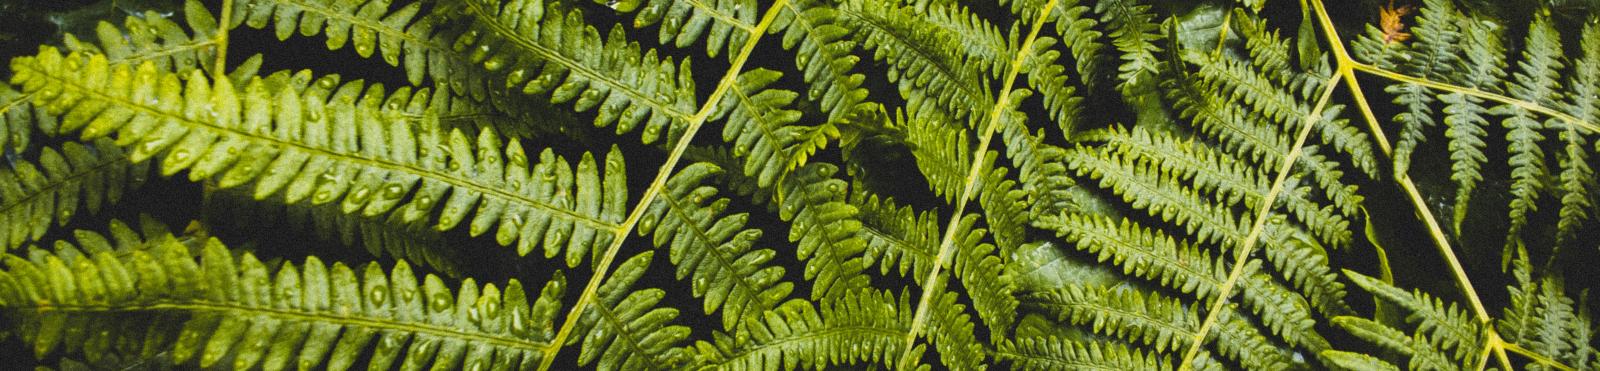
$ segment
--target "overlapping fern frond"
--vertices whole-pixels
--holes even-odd
[[[0,351],[7,361],[69,367],[468,369],[1023,369],[1027,370],[1578,369],[1600,367],[1582,276],[1592,261],[1600,106],[1600,27],[1584,9],[1424,0],[1328,13],[1324,1],[1006,0],[990,4],[943,0],[192,0],[163,11],[129,11],[126,19],[10,56],[0,97],[0,339],[28,349]],[[72,229],[139,212],[155,212],[136,226],[113,221],[105,235]],[[1474,246],[1504,242],[1504,283]],[[1435,211],[1454,202],[1454,229],[1434,221]],[[176,237],[160,223],[201,218]],[[1431,268],[1428,239],[1450,274]],[[1402,283],[1461,290],[1427,295]],[[1339,34],[1373,22],[1351,43]],[[334,244],[364,247],[372,256],[330,248]],[[542,281],[536,298],[519,282]]]
[[[14,60],[15,79],[28,91],[42,91],[34,98],[60,110],[73,109],[62,127],[64,131],[81,131],[84,138],[97,138],[116,132],[119,143],[133,147],[128,158],[139,163],[161,153],[161,172],[167,176],[186,169],[192,181],[217,176],[219,188],[250,185],[257,200],[280,194],[285,202],[338,203],[342,212],[372,216],[397,212],[406,221],[427,219],[442,231],[467,222],[472,236],[495,230],[495,240],[526,254],[542,246],[546,257],[563,253],[568,266],[577,266],[587,255],[599,253],[592,246],[606,244],[621,217],[627,199],[622,156],[614,149],[606,156],[604,170],[591,154],[585,154],[575,167],[546,149],[533,167],[518,141],[506,144],[491,130],[484,130],[474,142],[457,131],[443,132],[426,120],[414,128],[396,115],[425,110],[426,92],[400,88],[386,95],[381,85],[339,84],[337,76],[312,77],[309,71],[276,73],[265,78],[253,78],[241,89],[226,80],[212,81],[195,71],[184,81],[177,74],[159,71],[151,64],[111,66],[102,55],[64,54],[48,48],[35,59]]]

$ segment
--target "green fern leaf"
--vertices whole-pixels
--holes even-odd
[[[1352,282],[1385,301],[1398,305],[1411,313],[1406,321],[1416,324],[1418,334],[1432,336],[1433,345],[1443,351],[1452,351],[1452,359],[1459,361],[1476,358],[1482,339],[1478,323],[1472,321],[1466,313],[1451,304],[1447,306],[1444,302],[1420,292],[1409,293],[1367,276],[1346,270],[1345,274]]]
[[[855,30],[855,36],[864,48],[872,50],[875,59],[888,65],[890,82],[896,83],[905,98],[912,117],[936,117],[932,110],[937,108],[949,113],[952,119],[977,123],[978,117],[987,113],[976,110],[994,105],[994,98],[982,76],[975,70],[965,68],[966,59],[957,43],[963,36],[954,31],[942,28],[920,17],[913,16],[913,9],[878,0],[857,0],[843,3],[839,10],[847,26]],[[932,95],[926,92],[945,92]]]
[[[1135,289],[1125,289],[1071,285],[1053,291],[1030,294],[1023,297],[1023,305],[1041,309],[1075,325],[1091,325],[1095,332],[1150,346],[1158,352],[1180,351],[1186,347],[1200,323],[1196,312],[1184,309],[1181,301],[1153,293],[1142,293]],[[1274,345],[1239,314],[1233,313],[1226,316],[1209,341],[1220,353],[1250,368],[1286,369],[1294,366],[1293,356],[1284,349]],[[1202,363],[1216,363],[1216,360],[1201,360]]]
[[[1172,365],[1168,359],[1154,354],[1147,354],[1123,344],[1108,342],[1094,343],[1069,341],[1051,337],[1042,338],[1024,338],[1011,342],[1003,343],[997,351],[997,358],[1011,361],[1014,368],[1021,370],[1061,370],[1065,369],[1114,371],[1119,370],[1172,370]]]
[[[786,90],[766,88],[781,77],[781,73],[763,68],[742,73],[730,99],[723,100],[710,119],[727,119],[722,134],[724,140],[734,144],[733,155],[745,158],[743,169],[744,175],[756,177],[759,187],[771,187],[780,179],[786,178],[789,172],[805,164],[812,155],[826,146],[831,139],[839,136],[839,130],[831,124],[812,126],[796,125],[802,116],[800,112],[786,108],[797,98],[798,94]]]
[[[1502,265],[1510,260],[1510,251],[1522,241],[1521,230],[1528,222],[1528,213],[1534,211],[1537,197],[1545,185],[1543,179],[1548,173],[1541,144],[1546,137],[1538,131],[1546,127],[1531,112],[1515,105],[1500,105],[1491,110],[1492,114],[1507,116],[1502,125],[1508,130],[1506,137],[1512,181],[1510,191],[1512,197],[1505,251]],[[1514,82],[1507,90],[1513,97],[1549,106],[1557,100],[1559,87],[1558,72],[1563,66],[1560,60],[1562,49],[1558,34],[1546,16],[1537,16],[1530,27],[1522,61],[1518,63],[1518,72],[1512,75]]]
[[[689,327],[667,324],[678,316],[678,309],[655,307],[666,295],[664,290],[653,288],[635,290],[631,287],[649,266],[653,253],[648,251],[631,257],[617,266],[615,272],[597,290],[598,305],[589,305],[577,321],[575,333],[582,334],[583,345],[577,359],[580,366],[593,366],[601,370],[669,369],[687,362],[687,353],[675,346],[689,335]],[[578,338],[569,338],[568,346]]]
[[[695,348],[708,360],[707,366],[720,365],[725,369],[744,370],[793,369],[797,367],[816,369],[836,365],[851,365],[865,363],[889,363],[902,352],[913,313],[907,295],[899,295],[898,301],[892,293],[873,290],[853,290],[833,299],[824,299],[819,306],[803,302],[790,302],[764,315],[763,320],[750,324],[751,334],[747,340],[719,336],[716,343],[698,343]],[[925,350],[920,346],[914,351],[921,355]]]
[[[1112,44],[1121,54],[1122,64],[1118,67],[1117,86],[1124,96],[1133,97],[1140,84],[1154,84],[1159,61],[1157,55],[1162,49],[1157,45],[1164,37],[1155,21],[1155,15],[1150,14],[1150,5],[1137,3],[1131,0],[1096,1],[1094,9],[1100,16],[1109,31],[1106,35],[1112,39]]]
[[[866,76],[851,71],[860,58],[851,53],[857,46],[851,35],[853,31],[840,18],[837,10],[820,1],[806,0],[786,1],[783,10],[770,28],[783,31],[782,45],[784,49],[794,50],[796,54],[795,65],[803,71],[803,80],[810,86],[805,97],[819,105],[818,109],[827,115],[829,123],[839,121],[868,105],[863,103],[869,93],[861,86]]]
[[[117,251],[97,249],[86,255],[43,253],[30,260],[7,255],[5,272],[0,274],[0,301],[29,331],[24,335],[42,356],[65,343],[66,349],[87,355],[168,353],[174,363],[209,367],[229,359],[233,368],[261,367],[273,371],[287,366],[345,368],[371,348],[371,368],[388,368],[397,360],[408,367],[509,367],[539,361],[542,339],[548,339],[564,282],[559,275],[546,286],[540,298],[530,308],[520,283],[512,279],[503,292],[493,284],[481,287],[468,278],[456,293],[431,275],[420,282],[403,262],[387,273],[375,264],[354,270],[338,262],[329,267],[313,256],[301,264],[284,264],[275,274],[249,252],[234,256],[215,238],[205,242],[198,259],[179,241],[168,238]],[[147,322],[146,326],[123,327],[124,321]]]
[[[106,138],[86,144],[67,142],[56,148],[44,146],[38,154],[36,163],[19,160],[9,161],[8,166],[0,167],[0,221],[0,238],[6,251],[43,237],[52,224],[64,225],[81,210],[96,214],[104,205],[118,202],[126,194],[144,183],[149,173],[147,164],[129,164],[126,153]]]
[[[857,289],[870,286],[870,278],[862,273],[870,264],[861,256],[868,247],[859,233],[862,228],[859,209],[847,201],[848,190],[845,181],[832,177],[838,169],[829,163],[813,163],[796,170],[778,193],[780,218],[792,223],[787,240],[795,244],[797,258],[808,261],[803,271],[805,279],[812,280],[811,299],[835,298]]]
[[[707,40],[706,50],[709,57],[716,57],[725,47],[729,60],[733,59],[750,37],[757,22],[757,3],[751,0],[716,1],[710,4],[704,2],[691,0],[593,0],[620,13],[637,12],[632,24],[636,29],[659,24],[659,42],[664,45],[674,45],[679,48],[686,48],[702,38]]]
[[[697,106],[688,59],[680,64],[658,58],[653,50],[641,53],[638,44],[628,42],[622,27],[613,27],[604,40],[594,28],[586,23],[580,11],[540,0],[512,0],[507,4],[489,3],[477,0],[460,0],[461,4],[448,4],[449,10],[469,14],[473,19],[472,30],[462,34],[452,45],[458,50],[471,50],[483,68],[492,72],[506,71],[505,86],[519,88],[524,94],[542,96],[547,94],[550,102],[559,104],[572,102],[575,111],[584,112],[598,108],[594,124],[599,127],[616,126],[616,133],[629,133],[643,124],[642,142],[651,144],[662,138],[671,140],[682,134]]]
[[[342,212],[373,216],[397,211],[407,222],[429,217],[443,231],[468,221],[470,235],[479,235],[498,227],[495,240],[525,254],[542,245],[548,258],[564,250],[568,266],[577,266],[594,246],[607,244],[622,215],[626,197],[623,161],[615,147],[606,157],[603,174],[591,154],[585,154],[575,170],[547,149],[532,169],[519,142],[502,145],[500,137],[485,129],[474,143],[458,131],[445,133],[432,126],[382,125],[383,119],[406,111],[408,101],[425,97],[428,93],[401,88],[386,96],[378,84],[364,89],[361,83],[339,85],[336,75],[313,80],[308,72],[275,74],[264,79],[254,78],[239,92],[225,79],[211,83],[196,71],[182,84],[175,74],[159,72],[148,62],[135,70],[126,66],[109,66],[102,56],[63,55],[51,48],[36,57],[14,59],[15,79],[51,106],[98,113],[72,116],[81,118],[64,122],[63,130],[83,130],[83,137],[92,138],[120,130],[119,140],[134,147],[129,158],[139,162],[163,152],[161,170],[167,176],[188,168],[191,181],[219,176],[218,186],[228,188],[254,181],[254,198],[263,199],[281,192],[287,204],[309,199],[314,205],[338,201]]]
[[[1399,368],[1389,363],[1366,354],[1332,350],[1319,353],[1320,358],[1327,360],[1333,369],[1339,370],[1360,371],[1399,371]]]
[[[759,318],[760,314],[776,307],[788,297],[794,284],[780,281],[786,271],[782,267],[767,265],[776,254],[775,250],[752,248],[762,233],[757,229],[744,229],[749,214],[724,214],[730,202],[727,198],[716,198],[717,188],[701,185],[705,178],[716,175],[722,170],[708,163],[694,163],[680,170],[668,181],[666,190],[646,212],[640,222],[638,233],[654,235],[653,243],[658,247],[669,244],[671,262],[678,267],[676,274],[679,279],[692,278],[691,292],[697,297],[704,297],[704,309],[709,314],[722,308],[722,326],[725,331],[737,332],[743,322]]]

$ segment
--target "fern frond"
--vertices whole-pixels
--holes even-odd
[[[1332,317],[1330,322],[1356,337],[1373,344],[1386,351],[1407,357],[1408,369],[1417,370],[1453,370],[1458,366],[1444,353],[1434,348],[1424,335],[1409,336],[1399,330],[1366,318],[1347,316]]]
[[[1120,91],[1126,96],[1131,97],[1135,95],[1136,87],[1142,84],[1153,84],[1160,61],[1157,55],[1162,49],[1156,44],[1164,38],[1148,4],[1139,4],[1133,0],[1111,0],[1096,2],[1094,9],[1109,30],[1106,35],[1112,39],[1111,43],[1121,54],[1122,64],[1118,67],[1117,84]]]
[[[1399,371],[1400,369],[1394,365],[1382,360],[1366,354],[1334,350],[1330,350],[1319,353],[1319,356],[1331,366],[1331,369],[1339,370],[1360,371]]]
[[[1153,164],[1165,172],[1176,175],[1180,181],[1191,184],[1196,190],[1217,195],[1217,200],[1232,205],[1240,203],[1253,210],[1261,210],[1261,201],[1270,188],[1265,175],[1258,170],[1210,147],[1192,140],[1181,141],[1170,134],[1154,133],[1139,127],[1129,130],[1118,125],[1082,136],[1082,140],[1104,141],[1107,147],[1126,154],[1140,162]],[[1348,246],[1351,240],[1350,222],[1332,206],[1321,206],[1303,197],[1282,198],[1283,207],[1303,225],[1310,226],[1321,240],[1335,247]]]
[[[1168,358],[1154,354],[1147,354],[1124,344],[1112,342],[1079,342],[1050,337],[1020,338],[1019,339],[1002,343],[996,353],[997,359],[1010,361],[1013,369],[1024,370],[1099,370],[1108,371],[1131,370],[1169,370],[1173,368]]]
[[[862,224],[861,235],[866,242],[865,261],[878,264],[881,273],[886,275],[893,271],[922,285],[937,256],[936,248],[942,236],[939,217],[933,212],[918,212],[912,208],[898,205],[891,199],[881,199],[876,195],[858,191],[850,195],[850,203],[859,207]],[[1015,315],[1016,300],[1012,294],[1014,286],[995,245],[983,242],[987,230],[976,227],[977,215],[969,214],[957,225],[957,252],[950,263],[956,278],[960,281],[980,318],[991,328],[1009,328]],[[990,332],[995,336],[1000,336],[999,332]]]
[[[67,34],[62,47],[68,50],[104,54],[112,63],[136,65],[149,61],[160,69],[177,71],[184,74],[196,69],[209,70],[216,42],[214,35],[218,28],[217,22],[201,3],[194,1],[186,1],[183,10],[184,24],[180,25],[168,16],[155,11],[146,11],[139,16],[127,16],[121,28],[105,21],[97,24],[94,42],[88,42]]]
[[[81,210],[96,214],[103,206],[117,202],[128,192],[142,185],[149,173],[148,165],[131,163],[122,149],[106,138],[87,143],[67,142],[56,148],[43,146],[34,162],[18,159],[6,162],[6,166],[0,167],[0,221],[0,240],[7,251],[43,237],[52,224],[64,225]]]
[[[511,0],[507,3],[461,0],[458,8],[443,10],[464,12],[473,18],[472,29],[462,34],[453,44],[456,49],[471,50],[482,58],[481,67],[492,72],[506,71],[505,84],[529,95],[548,95],[549,101],[560,104],[571,101],[576,112],[584,112],[598,108],[594,124],[598,127],[615,126],[617,133],[629,133],[643,124],[642,143],[653,143],[662,138],[673,139],[682,133],[698,107],[689,62],[675,63],[669,58],[661,60],[652,49],[641,53],[639,44],[627,41],[622,26],[613,27],[604,39],[593,27],[587,24],[580,11],[540,0]]]
[[[1168,93],[1183,116],[1190,118],[1197,131],[1219,142],[1226,152],[1235,153],[1237,157],[1252,159],[1257,164],[1280,164],[1288,152],[1287,141],[1279,131],[1250,118],[1250,114],[1237,105],[1213,95],[1216,83],[1204,81],[1189,74],[1167,81]],[[1357,213],[1363,200],[1362,196],[1356,194],[1354,185],[1346,184],[1341,180],[1343,174],[1337,163],[1327,160],[1317,152],[1317,146],[1306,146],[1295,167],[1299,171],[1309,175],[1323,191],[1327,199],[1348,217]],[[1324,116],[1335,112],[1325,111]]]
[[[935,195],[943,197],[946,203],[954,203],[961,193],[966,181],[966,170],[970,168],[973,157],[971,133],[961,126],[950,123],[945,116],[939,113],[931,113],[927,116],[907,116],[905,112],[897,112],[893,120],[883,122],[893,130],[903,130],[905,142],[909,145],[921,174],[925,177],[929,186]],[[986,159],[986,165],[992,165],[992,159]]]
[[[285,264],[275,272],[248,252],[235,256],[215,238],[205,241],[198,258],[179,240],[165,239],[122,251],[101,250],[73,259],[62,253],[36,255],[37,260],[6,256],[6,269],[0,276],[0,303],[27,331],[24,335],[42,356],[59,347],[89,355],[169,353],[174,363],[210,367],[231,359],[231,367],[277,370],[287,366],[345,368],[370,351],[371,367],[386,368],[399,361],[408,367],[509,367],[538,361],[541,339],[548,339],[564,282],[558,273],[531,307],[520,283],[512,279],[503,291],[492,284],[481,287],[468,278],[455,293],[434,275],[419,281],[403,262],[388,272],[373,264],[354,270],[339,262],[329,267],[313,256],[301,264]]]
[[[985,114],[980,107],[994,107],[994,97],[982,75],[964,65],[968,59],[960,53],[960,41],[963,37],[952,30],[941,28],[929,21],[913,15],[913,9],[878,0],[854,0],[842,4],[839,10],[847,25],[855,30],[855,36],[864,48],[872,50],[875,60],[886,63],[889,68],[888,80],[897,85],[905,98],[912,117],[935,117],[931,110],[937,108],[949,113],[950,119],[978,122],[974,116]]]
[[[632,24],[635,29],[660,24],[658,41],[663,45],[674,44],[679,48],[686,48],[702,38],[706,38],[706,52],[709,57],[715,57],[725,48],[731,61],[750,38],[757,21],[757,3],[752,0],[724,0],[712,1],[682,0],[593,0],[620,13],[629,13],[637,11]]]
[[[212,59],[212,48],[216,41],[210,36],[216,29],[215,20],[196,3],[188,3],[188,9],[197,11],[185,11],[186,28],[193,30],[194,35],[166,16],[154,11],[148,11],[138,16],[130,16],[125,19],[122,28],[105,21],[96,24],[94,41],[82,40],[71,34],[66,34],[62,46],[68,50],[105,55],[114,64],[137,64],[148,61],[165,70],[177,69],[185,72],[205,67],[203,62]],[[0,153],[14,147],[18,153],[28,149],[35,131],[52,136],[58,134],[60,118],[48,114],[46,110],[31,103],[31,95],[19,92],[10,84],[0,84]],[[254,63],[259,63],[259,59],[252,59],[240,65],[240,69],[247,69]]]
[[[1273,73],[1257,70],[1244,62],[1212,57],[1203,59],[1191,58],[1190,62],[1201,66],[1194,76],[1213,92],[1223,93],[1219,98],[1228,103],[1242,103],[1249,108],[1246,118],[1260,113],[1270,119],[1266,124],[1280,128],[1275,142],[1287,143],[1286,136],[1291,129],[1299,126],[1304,118],[1311,113],[1313,96],[1295,96],[1294,91],[1320,91],[1325,77],[1317,76],[1310,78],[1279,78],[1290,80],[1289,84],[1280,85],[1267,76]],[[1367,134],[1340,116],[1343,106],[1335,104],[1325,107],[1316,127],[1320,139],[1325,145],[1349,156],[1355,166],[1368,174],[1376,174],[1376,155]],[[1338,176],[1325,176],[1333,179],[1318,181],[1337,182]],[[1241,125],[1252,125],[1260,123],[1244,123]],[[1225,132],[1221,135],[1238,135]]]
[[[1558,137],[1564,145],[1557,157],[1560,171],[1558,178],[1561,205],[1556,238],[1558,247],[1571,243],[1584,221],[1589,219],[1595,203],[1593,190],[1597,185],[1596,174],[1590,164],[1590,150],[1587,139],[1583,137],[1573,123],[1558,120],[1551,123],[1551,128],[1561,130]],[[1584,119],[1600,121],[1600,100],[1595,97],[1600,94],[1600,27],[1589,25],[1584,28],[1580,45],[1584,55],[1574,63],[1573,78],[1568,95],[1570,100],[1565,104],[1567,113]]]
[[[889,363],[902,352],[903,338],[909,330],[912,314],[908,296],[900,295],[898,301],[892,293],[870,290],[849,290],[837,298],[822,300],[820,306],[798,301],[788,302],[749,325],[752,334],[746,339],[718,336],[715,343],[698,342],[695,347],[707,361],[707,366],[738,370],[758,370],[806,368],[817,369],[835,365],[852,365],[864,363]],[[917,354],[926,351],[919,346]]]
[[[1512,181],[1509,192],[1512,197],[1509,214],[1506,252],[1502,261],[1509,261],[1510,251],[1522,241],[1521,230],[1528,222],[1528,214],[1536,209],[1536,200],[1540,192],[1545,186],[1543,178],[1548,174],[1541,143],[1546,139],[1540,132],[1545,126],[1534,113],[1516,105],[1503,105],[1492,108],[1491,113],[1507,117],[1502,123],[1508,131],[1506,135]],[[1512,75],[1513,81],[1507,90],[1512,97],[1552,107],[1558,98],[1558,72],[1564,64],[1559,60],[1563,52],[1559,35],[1546,15],[1536,16],[1529,29],[1522,61],[1518,62],[1518,71]]]
[[[1058,0],[1054,8],[1044,9],[1049,4],[1048,0],[1001,0],[1002,5],[1009,5],[1009,10],[1025,23],[1040,19],[1038,12],[1043,11],[1055,12],[1052,16],[1044,19],[1055,25],[1054,30],[1058,40],[1067,48],[1072,56],[1079,76],[1095,77],[1100,76],[1099,67],[1105,56],[1103,52],[1105,45],[1101,40],[1103,34],[1095,29],[1100,23],[1096,18],[1089,16],[1091,9],[1077,0]],[[1100,78],[1081,78],[1090,92]],[[1054,58],[1045,59],[1044,54],[1035,54],[1033,60],[1043,62]],[[1036,45],[1049,45],[1044,40],[1048,37],[1041,37],[1036,41]],[[1030,85],[1042,90],[1047,89],[1030,80]],[[1035,70],[1029,73],[1031,79],[1039,71]],[[1044,91],[1048,101],[1052,94]]]
[[[831,124],[812,126],[798,125],[802,113],[788,108],[799,95],[791,91],[766,88],[781,77],[781,72],[763,69],[755,69],[742,73],[729,99],[722,100],[709,119],[727,119],[722,134],[723,140],[733,144],[733,155],[744,158],[743,174],[756,178],[758,186],[765,188],[773,186],[790,172],[806,163],[813,154],[827,146],[830,139],[839,137],[839,130]]]
[[[1452,165],[1451,178],[1457,185],[1454,207],[1453,229],[1459,235],[1461,224],[1465,220],[1472,194],[1479,182],[1483,180],[1482,165],[1488,158],[1484,151],[1486,144],[1489,108],[1484,106],[1482,99],[1461,93],[1450,93],[1439,98],[1446,103],[1444,122],[1448,128],[1445,134],[1450,139],[1449,148]],[[1464,34],[1461,45],[1465,47],[1464,56],[1465,65],[1460,74],[1462,85],[1488,91],[1499,91],[1498,82],[1505,80],[1505,52],[1498,32],[1467,17],[1458,21]]]
[[[1101,262],[1109,261],[1121,267],[1124,274],[1145,279],[1183,293],[1192,294],[1203,302],[1213,302],[1226,279],[1228,268],[1225,260],[1216,258],[1195,246],[1126,220],[1116,222],[1104,217],[1072,214],[1044,220],[1037,226],[1052,230],[1081,249],[1094,255]],[[1311,348],[1325,347],[1325,343],[1310,327],[1314,324],[1302,296],[1310,299],[1311,305],[1325,313],[1341,314],[1351,312],[1344,300],[1344,286],[1329,277],[1315,274],[1319,270],[1305,267],[1303,271],[1286,270],[1285,276],[1304,294],[1297,294],[1269,279],[1257,278],[1260,268],[1259,263],[1251,262],[1240,288],[1245,303],[1277,334],[1295,344],[1305,344]],[[1296,258],[1291,251],[1282,259],[1271,259],[1275,263]],[[1316,261],[1301,263],[1316,266]]]
[[[1403,71],[1418,77],[1440,80],[1453,73],[1454,67],[1460,64],[1459,51],[1462,35],[1453,19],[1456,11],[1452,1],[1429,0],[1422,5],[1413,30],[1415,41],[1407,48],[1399,49],[1406,57],[1398,63]],[[1395,96],[1394,103],[1404,106],[1404,111],[1393,118],[1402,125],[1393,155],[1395,162],[1394,170],[1397,178],[1408,172],[1411,155],[1419,144],[1427,139],[1425,132],[1435,126],[1433,106],[1436,100],[1434,95],[1418,84],[1410,83],[1393,83],[1384,89]]]
[[[870,278],[862,273],[870,264],[861,256],[867,248],[866,241],[859,236],[862,225],[857,207],[847,202],[848,186],[844,181],[833,177],[837,170],[834,165],[826,163],[813,163],[796,170],[784,183],[782,192],[777,193],[780,218],[792,224],[788,238],[795,246],[797,258],[807,261],[804,271],[804,278],[812,281],[811,299],[834,298],[856,289],[870,286]]]
[[[1029,129],[1023,125],[1004,125],[1000,130],[1008,159],[1018,170],[1018,177],[1021,189],[1026,195],[1027,213],[1026,217],[1020,217],[1023,221],[1049,215],[1057,215],[1064,211],[1075,209],[1074,198],[1071,194],[1072,188],[1076,187],[1076,181],[1069,176],[1065,162],[1066,150],[1044,142],[1043,132],[1029,133]],[[1021,231],[1011,232],[999,232],[1005,229],[992,227],[998,235],[1020,235]],[[1006,197],[1004,192],[996,195],[985,192],[980,194],[980,199],[992,197]],[[997,187],[999,182],[986,181],[983,185],[987,187]],[[986,212],[991,208],[985,207]]]
[[[826,114],[829,122],[839,121],[867,105],[862,105],[868,94],[867,90],[861,87],[866,76],[851,71],[860,58],[851,53],[857,46],[851,35],[853,31],[840,18],[837,10],[818,0],[798,0],[784,3],[783,10],[770,28],[776,30],[783,30],[782,47],[796,53],[795,64],[803,73],[803,79],[809,86],[806,97],[819,105],[819,110]]]
[[[209,221],[215,228],[248,233],[281,233],[280,228],[299,231],[310,231],[322,240],[350,247],[360,247],[376,258],[388,256],[423,266],[451,278],[460,278],[465,274],[461,250],[447,247],[441,233],[425,220],[404,221],[399,214],[370,216],[342,213],[337,203],[314,204],[307,200],[288,205],[271,202],[256,202],[249,189],[238,187],[216,190],[205,195],[204,205],[206,215],[216,217]]]
[[[1532,268],[1523,255],[1513,262],[1516,281],[1509,288],[1509,305],[1496,327],[1507,342],[1513,343],[1563,364],[1580,365],[1587,361],[1584,357],[1595,352],[1591,342],[1594,338],[1578,335],[1592,332],[1593,326],[1587,316],[1579,316],[1580,309],[1577,303],[1565,294],[1565,281],[1557,276],[1533,277]],[[1542,365],[1530,365],[1530,369],[1548,369]]]
[[[1478,323],[1472,320],[1469,315],[1452,304],[1448,304],[1421,292],[1409,293],[1373,278],[1347,270],[1345,274],[1352,282],[1385,301],[1398,305],[1411,313],[1406,321],[1415,324],[1417,333],[1431,337],[1432,345],[1445,352],[1450,352],[1451,358],[1457,361],[1474,360],[1483,340],[1483,333]]]
[[[684,326],[667,324],[677,317],[677,308],[655,306],[666,296],[665,291],[657,288],[639,289],[632,288],[633,284],[643,276],[654,254],[648,251],[634,256],[619,264],[613,274],[597,289],[597,305],[588,306],[575,324],[575,334],[582,334],[582,346],[578,358],[578,366],[592,366],[600,370],[667,369],[678,367],[689,361],[688,354],[677,345],[689,336],[690,329]],[[578,337],[570,337],[567,346],[577,342]]]
[[[242,0],[233,6],[232,28],[241,24],[260,29],[270,26],[278,40],[285,40],[297,33],[304,36],[322,35],[329,51],[350,47],[361,57],[370,59],[376,52],[387,65],[402,67],[410,85],[421,85],[425,78],[432,79],[437,90],[482,101],[496,90],[488,75],[473,66],[474,61],[451,44],[463,30],[453,20],[461,15],[420,2],[402,2],[395,7],[390,0],[330,1],[323,0]]]
[[[222,189],[254,181],[254,197],[263,199],[282,192],[286,204],[308,199],[314,204],[338,202],[342,212],[373,216],[397,211],[406,220],[436,220],[436,229],[448,230],[467,220],[474,237],[497,227],[496,241],[503,245],[515,244],[520,255],[542,245],[548,258],[564,250],[567,266],[577,266],[594,246],[606,244],[621,220],[627,200],[622,157],[616,147],[606,156],[603,173],[591,154],[585,154],[575,169],[548,149],[541,153],[539,163],[530,169],[528,158],[517,140],[505,146],[491,130],[481,132],[475,144],[458,131],[444,133],[432,126],[383,125],[409,106],[405,102],[415,97],[407,87],[386,95],[379,84],[364,88],[358,83],[339,85],[336,75],[313,80],[308,72],[254,78],[239,92],[226,80],[210,82],[196,71],[182,84],[176,74],[160,72],[147,62],[136,70],[126,66],[110,67],[102,56],[66,55],[47,48],[36,57],[13,59],[14,79],[30,91],[43,91],[36,98],[57,108],[88,112],[62,124],[64,130],[83,130],[83,137],[94,138],[119,130],[119,140],[134,147],[129,156],[136,163],[163,152],[161,168],[164,175],[187,169],[192,181],[218,176]]]
[[[866,243],[864,253],[865,260],[878,266],[881,274],[887,275],[892,271],[902,277],[911,277],[919,284],[925,284],[926,272],[932,268],[937,253],[935,249],[941,237],[938,215],[932,211],[919,213],[909,206],[902,206],[887,198],[880,199],[877,195],[857,191],[850,194],[850,203],[859,209],[862,223],[861,236]],[[977,215],[969,215],[963,219],[962,225],[970,227]]]
[[[761,235],[760,229],[744,229],[748,213],[724,214],[730,202],[727,198],[717,198],[717,188],[701,185],[705,178],[716,175],[721,169],[707,163],[694,163],[679,170],[667,183],[666,189],[639,221],[639,235],[654,234],[653,242],[658,248],[670,243],[670,257],[679,279],[692,278],[692,293],[697,297],[704,297],[704,310],[709,314],[721,309],[723,330],[739,333],[741,323],[759,318],[760,314],[776,307],[788,297],[793,288],[791,282],[781,282],[785,269],[767,264],[776,254],[775,250],[752,248]]]
[[[1152,347],[1162,353],[1184,349],[1201,322],[1196,312],[1185,309],[1182,301],[1153,293],[1145,293],[1129,288],[1114,288],[1070,285],[1063,288],[1024,296],[1022,300],[1025,306],[1041,309],[1075,325],[1091,325],[1095,332]],[[1293,355],[1286,350],[1273,344],[1240,314],[1230,313],[1219,328],[1208,337],[1212,346],[1220,353],[1252,369],[1286,369],[1294,367]],[[1213,359],[1203,363],[1216,363]]]

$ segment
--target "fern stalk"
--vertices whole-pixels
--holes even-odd
[[[1317,103],[1305,117],[1303,125],[1290,152],[1284,159],[1267,194],[1262,198],[1262,205],[1266,205],[1256,216],[1252,226],[1237,254],[1227,279],[1221,287],[1216,300],[1208,311],[1207,316],[1195,334],[1180,364],[1180,370],[1192,369],[1191,362],[1198,354],[1210,327],[1219,319],[1219,315],[1229,299],[1234,287],[1240,278],[1271,213],[1271,207],[1284,189],[1284,184],[1294,164],[1299,158],[1306,141],[1319,120],[1342,76],[1334,75],[1324,82],[1325,87],[1319,98]]]
[[[907,367],[912,364],[916,339],[927,323],[930,310],[929,306],[939,286],[938,280],[940,271],[954,252],[954,244],[960,222],[967,204],[977,190],[993,135],[1001,123],[1002,114],[1009,105],[1013,86],[1027,59],[1034,51],[1033,45],[1041,29],[1054,12],[1041,12],[1036,21],[1032,23],[1028,36],[1023,41],[1016,56],[1007,68],[1007,72],[995,104],[988,115],[988,124],[984,126],[984,132],[980,139],[961,194],[954,204],[956,208],[947,224],[935,262],[924,280],[925,284],[914,314],[910,330],[906,335],[903,352],[895,364]],[[1050,0],[1043,9],[1053,9],[1059,0]]]
[[[623,223],[615,230],[612,241],[595,264],[595,271],[564,320],[540,364],[539,370],[549,370],[557,353],[573,330],[584,309],[594,301],[595,295],[627,237],[665,187],[667,180],[689,146],[695,135],[716,107],[721,98],[734,87],[737,77],[761,38],[757,37],[748,40],[711,95],[694,115],[687,119],[687,128],[679,138],[655,177]],[[765,14],[760,22],[751,33],[755,35],[763,35],[788,0],[779,0]]]

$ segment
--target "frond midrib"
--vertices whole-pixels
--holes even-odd
[[[391,171],[416,173],[432,179],[439,179],[449,183],[454,187],[464,188],[485,194],[491,194],[538,208],[544,211],[564,216],[569,219],[590,225],[596,229],[614,231],[621,229],[617,225],[573,212],[499,188],[479,185],[467,179],[450,174],[437,172],[404,164],[387,162],[380,159],[367,158],[356,154],[342,154],[323,149],[308,146],[300,143],[214,125],[208,122],[193,120],[184,115],[170,113],[132,101],[124,100],[106,93],[48,73],[40,73],[45,78],[54,80],[102,100],[118,103],[122,106],[166,118],[173,121],[185,123],[191,126],[198,126],[240,137],[272,143],[280,150],[295,150],[317,155],[340,159],[371,168],[378,168]]]

